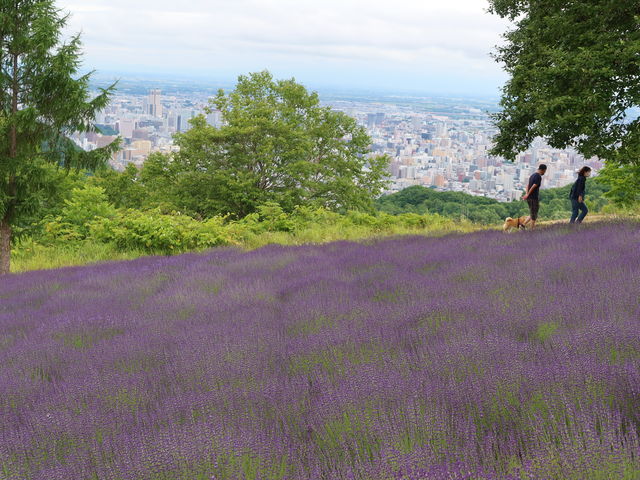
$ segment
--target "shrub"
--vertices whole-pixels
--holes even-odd
[[[81,188],[73,188],[70,198],[65,201],[60,215],[54,217],[48,216],[43,220],[45,236],[50,240],[60,241],[81,240],[88,236],[92,223],[98,220],[114,218],[118,213],[114,206],[109,203],[104,189],[96,186],[86,185]]]
[[[113,243],[121,250],[137,249],[150,253],[161,253],[166,254],[184,252],[190,250],[198,250],[232,243],[231,238],[225,234],[224,224],[224,217],[215,217],[203,222],[199,222],[190,217],[183,215],[168,215],[155,211],[144,212],[135,210],[127,210],[115,218],[101,218],[91,224],[91,236],[100,241],[108,243]]]
[[[279,204],[271,202],[258,207],[257,211],[238,220],[217,216],[203,221],[175,212],[169,214],[159,208],[152,210],[117,209],[109,203],[102,187],[88,186],[81,189],[75,189],[59,215],[46,217],[44,234],[32,237],[33,243],[46,247],[46,252],[30,249],[21,250],[20,258],[24,265],[31,265],[28,252],[33,252],[34,258],[59,255],[70,260],[68,264],[86,263],[91,261],[84,252],[97,252],[96,261],[105,260],[105,249],[122,254],[172,254],[202,250],[218,246],[237,245],[250,249],[272,244],[320,243],[339,240],[357,240],[380,235],[458,230],[464,232],[473,228],[469,222],[460,223],[438,215],[408,213],[395,216],[381,212],[371,214],[358,211],[349,211],[343,214],[309,206],[297,206],[292,213],[286,213]],[[53,257],[42,265],[61,265]]]

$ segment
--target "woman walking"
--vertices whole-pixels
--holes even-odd
[[[588,208],[584,202],[586,185],[586,178],[591,175],[591,167],[585,166],[578,172],[578,178],[572,187],[570,194],[570,197],[572,205],[572,215],[570,220],[570,224],[574,224],[577,220],[578,225],[582,222],[588,213]]]

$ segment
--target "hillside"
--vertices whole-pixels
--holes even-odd
[[[0,476],[3,480],[340,479],[592,479],[640,477],[640,407],[640,231],[638,223],[598,223],[571,229],[564,225],[511,236],[492,231],[432,238],[413,236],[361,243],[339,242],[320,246],[268,247],[249,252],[232,249],[15,275],[0,282]]]
[[[451,218],[459,219],[463,218],[475,222],[487,225],[502,223],[506,217],[515,218],[529,213],[526,203],[522,201],[502,202],[489,198],[470,195],[462,192],[442,192],[420,186],[413,186],[394,194],[383,196],[376,200],[376,208],[380,211],[395,215],[410,213],[424,214],[429,213],[436,213]],[[541,203],[540,214],[541,218],[552,219],[570,218],[571,214],[571,205],[568,199],[571,185],[560,188],[543,189],[540,193]],[[609,201],[603,195],[609,188],[595,178],[589,182],[587,193],[587,202],[591,211],[596,212],[600,211]]]

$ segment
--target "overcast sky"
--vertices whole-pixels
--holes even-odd
[[[292,77],[312,87],[335,87],[440,93],[497,95],[506,78],[489,55],[508,26],[505,22],[486,12],[487,0],[128,0],[62,0],[57,4],[71,14],[69,32],[81,31],[85,49],[85,66],[107,72],[168,73],[183,77],[197,76],[229,81],[244,73],[269,69],[279,78]]]

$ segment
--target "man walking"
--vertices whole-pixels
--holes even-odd
[[[530,228],[534,230],[537,219],[539,208],[539,193],[542,182],[542,177],[546,174],[547,167],[545,164],[541,164],[535,173],[530,176],[529,182],[525,194],[522,198],[527,201],[530,212],[529,220],[530,218]],[[529,224],[529,221],[525,222]]]

